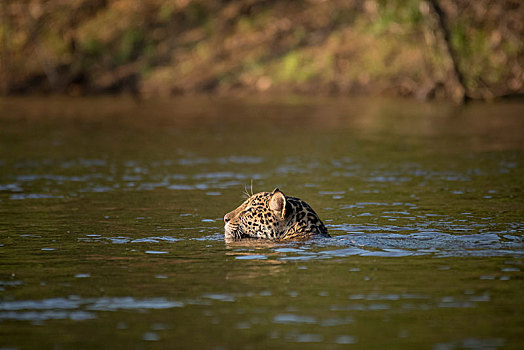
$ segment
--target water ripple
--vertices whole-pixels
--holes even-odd
[[[52,298],[40,300],[0,301],[0,320],[45,321],[43,320],[57,319],[84,320],[93,319],[97,317],[93,311],[141,310],[165,309],[183,307],[184,303],[163,298],[137,299],[130,297],[80,298],[75,296],[71,296],[67,298]]]

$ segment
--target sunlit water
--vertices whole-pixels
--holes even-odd
[[[347,348],[479,349],[520,348],[524,345],[524,264],[524,107],[523,103],[477,104],[461,107],[400,101],[293,98],[277,100],[246,99],[238,101],[206,98],[135,102],[124,98],[112,99],[17,98],[0,100],[0,348],[191,348],[218,349],[259,348]],[[243,201],[243,191],[269,191],[276,188],[307,201],[324,221],[333,238],[294,243],[224,242],[222,216]]]

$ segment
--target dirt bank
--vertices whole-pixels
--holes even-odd
[[[410,0],[406,1],[342,0],[277,1],[263,0],[220,1],[204,0],[141,1],[125,0],[30,0],[8,0],[1,3],[0,89],[3,94],[46,92],[77,94],[132,92],[140,95],[270,93],[359,94],[412,96],[423,99],[443,98],[460,102],[467,98],[488,99],[524,93],[523,72],[524,3],[520,1],[492,1]]]

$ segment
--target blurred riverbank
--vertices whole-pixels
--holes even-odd
[[[523,68],[524,6],[521,1],[424,1],[322,0],[292,1],[242,0],[238,1],[178,0],[167,1],[79,0],[72,1],[6,0],[0,6],[0,93],[5,94],[60,93],[74,95],[126,92],[143,96],[162,96],[210,93],[227,95],[261,93],[271,94],[294,93],[329,95],[347,95],[351,94],[408,96],[426,100],[443,99],[461,102],[469,98],[489,100],[523,93]]]

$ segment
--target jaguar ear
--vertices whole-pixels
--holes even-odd
[[[271,210],[275,211],[280,214],[280,215],[283,219],[285,217],[286,199],[284,194],[277,188],[272,192],[272,196],[269,202],[269,206]]]

